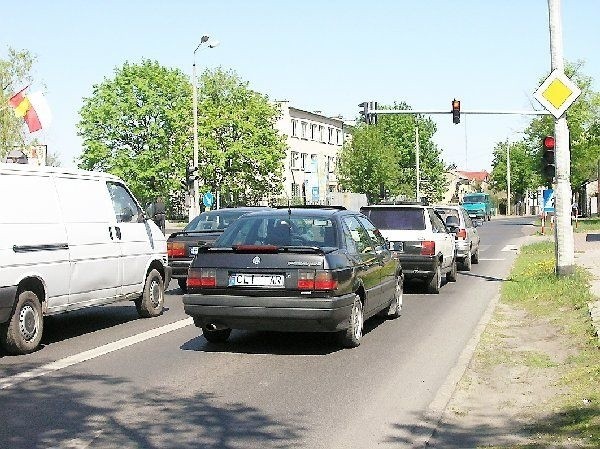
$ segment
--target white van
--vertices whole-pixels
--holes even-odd
[[[133,300],[141,317],[150,317],[162,314],[164,300],[164,290],[170,279],[171,270],[167,263],[166,239],[154,222],[148,219],[131,193],[119,178],[109,174],[51,167],[37,167],[19,164],[0,164],[0,342],[7,352],[17,354],[32,352],[39,345],[43,329],[43,316],[125,300]]]

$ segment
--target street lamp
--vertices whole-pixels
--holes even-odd
[[[192,73],[193,89],[193,137],[194,141],[193,160],[193,166],[198,170],[198,133],[197,110],[197,89],[196,66],[195,59],[196,53],[202,46],[210,48],[213,48],[219,45],[219,41],[214,40],[204,34],[201,38],[199,43],[193,53],[193,69]],[[193,198],[192,196],[189,212],[189,221],[199,214],[199,186],[197,176],[196,176],[193,183]]]

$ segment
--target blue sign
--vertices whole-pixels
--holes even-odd
[[[553,212],[555,211],[554,202],[554,190],[552,189],[544,189],[543,192],[543,211],[546,212]]]
[[[215,196],[210,192],[206,192],[208,193],[203,194],[202,199],[204,206],[209,208],[213,205],[215,201]]]

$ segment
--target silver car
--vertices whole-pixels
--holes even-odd
[[[477,264],[479,261],[480,236],[477,230],[477,221],[472,221],[467,212],[462,206],[456,205],[436,205],[435,209],[444,221],[449,230],[455,234],[456,240],[456,257],[462,270],[470,272],[472,263]]]

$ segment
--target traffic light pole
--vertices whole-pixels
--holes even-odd
[[[556,177],[555,202],[555,242],[556,274],[560,276],[571,275],[574,271],[574,241],[571,223],[571,207],[570,162],[569,131],[564,112],[555,122],[555,155]],[[558,70],[564,73],[560,0],[548,0],[551,62],[551,71]]]

